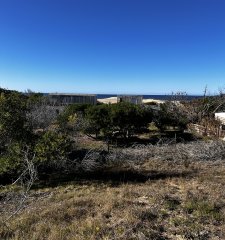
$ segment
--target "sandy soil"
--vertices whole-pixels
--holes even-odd
[[[117,103],[117,97],[109,97],[111,98],[97,99],[98,102],[107,104],[111,103],[112,104]]]
[[[109,97],[111,98],[98,99],[98,102],[108,104],[110,103],[113,104],[117,103],[117,97]],[[143,103],[156,102],[154,103],[160,104],[166,102],[162,100],[150,99],[143,99]]]
[[[143,99],[143,103],[147,103],[154,102],[158,104],[160,104],[166,102],[162,100],[150,99]]]

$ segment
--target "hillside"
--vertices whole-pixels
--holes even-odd
[[[225,217],[225,169],[224,162],[193,162],[188,165],[174,161],[156,161],[152,160],[146,162],[138,172],[127,171],[120,173],[108,173],[104,177],[104,181],[96,178],[73,181],[60,181],[56,179],[47,185],[36,185],[26,202],[27,206],[13,218],[9,228],[1,224],[0,233],[1,239],[47,239],[51,240],[60,239],[145,239],[225,239],[225,233],[224,221]],[[4,218],[4,211],[13,206],[13,201],[18,201],[16,194],[6,206],[1,200],[1,217]],[[1,199],[5,193],[1,192]]]

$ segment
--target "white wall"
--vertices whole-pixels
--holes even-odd
[[[225,112],[221,112],[219,113],[215,113],[215,118],[221,121],[223,125],[224,123],[225,125]]]

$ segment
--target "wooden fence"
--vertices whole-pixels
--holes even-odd
[[[222,125],[214,126],[205,126],[197,124],[190,124],[189,123],[188,128],[191,132],[194,132],[202,136],[209,136],[219,138],[224,138],[225,136],[225,130],[223,130]]]

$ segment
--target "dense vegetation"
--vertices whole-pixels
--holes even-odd
[[[65,107],[49,106],[46,98],[39,94],[30,93],[25,95],[20,93],[1,90],[0,101],[0,134],[1,138],[0,161],[0,176],[3,181],[10,181],[18,176],[23,164],[23,155],[24,151],[29,149],[29,156],[35,155],[35,163],[38,168],[44,164],[49,165],[59,165],[66,161],[76,148],[73,143],[76,139],[76,134],[80,133],[107,141],[108,142],[118,138],[123,139],[129,139],[135,134],[146,132],[150,123],[154,120],[159,129],[164,130],[166,125],[177,126],[184,129],[187,122],[184,116],[174,116],[167,105],[161,106],[161,110],[157,114],[148,106],[136,105],[129,103],[123,103],[108,105],[101,104],[96,106],[75,104]],[[171,111],[176,111],[176,108]]]
[[[177,101],[171,100],[157,106],[151,104],[147,105],[136,105],[129,103],[84,105],[76,104],[65,106],[50,106],[45,96],[31,92],[24,94],[14,91],[0,89],[0,180],[3,187],[0,193],[0,203],[2,207],[3,225],[0,224],[0,238],[7,239],[26,239],[26,235],[32,240],[32,232],[27,228],[40,228],[35,239],[59,239],[71,239],[72,234],[77,239],[169,239],[165,232],[172,236],[181,235],[186,239],[210,239],[210,236],[219,236],[216,232],[205,231],[205,225],[221,226],[224,222],[224,202],[211,202],[210,198],[213,194],[206,197],[207,187],[203,186],[204,191],[196,195],[193,185],[199,186],[204,176],[209,163],[204,163],[200,174],[194,176],[200,168],[202,162],[221,162],[225,157],[225,144],[219,141],[209,141],[208,137],[200,141],[187,143],[186,140],[196,140],[197,136],[186,137],[184,131],[190,123],[204,124],[208,126],[212,124],[219,124],[214,118],[214,112],[225,110],[224,95],[201,98],[190,102],[183,99]],[[23,212],[23,220],[16,218],[15,222],[10,222],[31,200],[27,198],[29,190],[33,191],[33,198],[39,201],[32,207],[44,210],[39,214],[35,213],[32,218],[29,213]],[[66,189],[53,190],[54,199],[50,198],[48,186],[61,185],[63,181],[75,181],[71,191]],[[53,214],[50,221],[55,228],[63,228],[60,224],[69,221],[69,225],[65,228],[67,232],[46,228],[39,218],[48,219],[49,214]],[[45,209],[35,188],[40,189],[45,186],[43,194],[47,193],[46,205],[52,205],[52,211],[60,211],[59,215]],[[211,180],[206,182],[212,184],[211,194],[214,190],[218,200],[222,193],[216,187],[212,169]],[[171,184],[180,185],[178,190],[170,189],[168,179],[173,178]],[[74,225],[67,219],[82,219],[84,223]],[[113,184],[123,184],[120,182],[129,182],[128,186],[122,185],[121,189],[116,189]],[[57,204],[64,199],[67,205],[62,207],[63,215]],[[164,185],[162,190],[162,184],[147,182],[151,178],[160,180]],[[128,209],[123,212],[127,217],[122,218],[120,214],[122,206]],[[197,228],[193,227],[187,217],[197,222]],[[220,176],[224,173],[224,168],[219,169],[214,168]],[[189,187],[190,191],[181,192],[180,186]],[[103,218],[107,220],[113,227],[103,224]],[[104,197],[106,191],[106,198],[113,198],[109,205]],[[140,182],[139,186],[134,188],[131,182]],[[121,226],[115,224],[117,219],[121,219]],[[193,176],[193,184],[190,186],[188,182]],[[99,214],[101,204],[106,207]],[[70,211],[70,204],[75,204],[75,208]],[[135,207],[132,211],[128,210],[130,204]],[[100,181],[101,185],[96,185],[93,181]],[[96,199],[96,204],[91,201],[92,196]],[[78,195],[74,196],[73,201],[71,196],[75,194],[75,188]],[[81,181],[83,186],[78,190]],[[54,194],[59,191],[60,197]],[[221,185],[225,179],[221,177]],[[94,193],[92,187],[99,192]],[[88,182],[89,186],[83,187]],[[169,170],[172,165],[173,171]],[[93,206],[94,210],[89,212]]]

